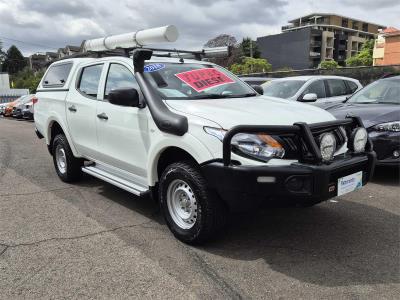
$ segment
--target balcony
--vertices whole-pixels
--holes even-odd
[[[310,51],[310,57],[315,58],[319,58],[321,55],[321,53],[319,52]]]
[[[295,28],[296,27],[292,24],[290,24],[288,25],[282,26],[281,29],[283,31]]]
[[[314,47],[321,47],[322,43],[321,41],[313,41],[313,39],[310,43],[311,46]]]

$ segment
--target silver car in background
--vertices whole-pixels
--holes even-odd
[[[314,103],[318,104],[327,103],[343,102],[351,95],[362,88],[362,86],[358,80],[347,77],[317,75],[315,76],[298,76],[276,79],[265,83],[261,85],[264,91],[264,95],[297,101]]]

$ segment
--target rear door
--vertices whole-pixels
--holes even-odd
[[[104,82],[103,95],[103,101],[99,101],[97,109],[97,131],[100,156],[100,161],[117,168],[135,175],[135,181],[146,186],[147,165],[147,154],[150,143],[148,131],[148,112],[147,108],[142,108],[121,106],[109,103],[107,99],[109,91],[120,88],[134,88],[138,90],[140,95],[140,90],[133,73],[133,67],[121,62],[108,63],[107,71]]]
[[[80,154],[88,158],[95,159],[97,151],[96,120],[96,108],[99,96],[100,88],[100,79],[102,74],[104,63],[98,64],[83,65],[78,71],[78,75],[75,84],[73,82],[66,100],[66,112],[68,125],[71,138],[76,148]]]

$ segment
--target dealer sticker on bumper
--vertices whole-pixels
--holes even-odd
[[[355,173],[338,179],[338,182],[337,195],[340,196],[347,193],[360,189],[362,186],[362,178],[363,172],[361,171],[356,173]]]

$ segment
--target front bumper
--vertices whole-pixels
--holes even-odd
[[[346,131],[347,136],[351,136],[354,129],[363,126],[361,119],[356,116],[345,120],[338,120],[314,124],[296,123],[292,126],[263,126],[245,125],[234,127],[225,134],[223,141],[223,160],[215,160],[202,164],[202,171],[210,187],[215,190],[228,205],[232,211],[245,210],[252,207],[261,205],[271,199],[305,202],[320,202],[338,195],[338,179],[355,173],[362,172],[362,186],[369,181],[373,174],[376,161],[376,155],[372,148],[372,143],[368,141],[365,152],[357,154],[352,152],[352,142],[350,137],[347,143],[348,152],[338,156],[331,162],[323,162],[315,134],[340,127]],[[297,136],[298,162],[283,166],[268,165],[256,166],[245,166],[231,160],[232,147],[230,142],[234,136],[240,132],[275,134],[279,135],[290,133]]]
[[[343,157],[338,158],[329,165],[316,165],[296,163],[286,166],[236,166],[234,165],[226,166],[221,162],[214,162],[203,164],[202,171],[208,182],[209,186],[217,191],[219,195],[228,205],[232,211],[240,211],[259,206],[270,200],[282,200],[294,202],[303,202],[305,201],[316,202],[324,201],[336,196],[338,188],[337,185],[339,178],[361,171],[363,172],[363,186],[367,183],[373,174],[376,158],[376,154],[372,151],[362,155]],[[293,185],[294,179],[299,179],[300,185]]]
[[[386,132],[370,131],[369,136],[373,144],[374,150],[377,155],[377,165],[384,166],[400,166],[400,157],[395,157],[393,154],[394,151],[400,151],[400,132]]]

